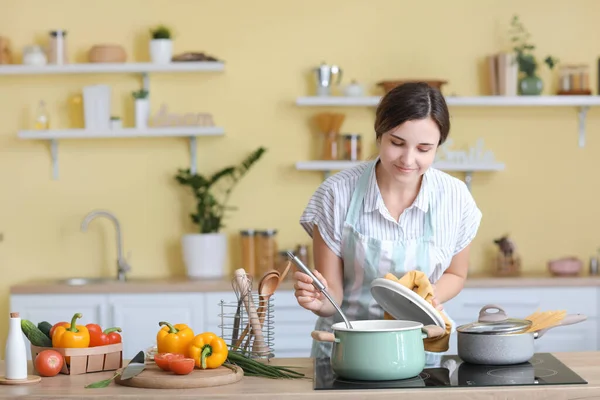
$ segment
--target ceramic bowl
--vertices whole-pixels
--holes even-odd
[[[582,271],[583,265],[582,261],[575,257],[565,257],[548,261],[547,266],[550,273],[557,276],[569,276],[576,275]]]

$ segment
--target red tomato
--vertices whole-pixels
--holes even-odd
[[[59,352],[55,350],[48,349],[40,352],[37,356],[35,360],[35,368],[38,372],[40,376],[47,377],[51,377],[57,375],[61,370],[63,366],[64,362],[63,356]]]
[[[170,353],[159,353],[154,355],[154,360],[157,366],[163,370],[168,371],[170,371],[169,362],[172,359],[180,359],[184,358],[184,355],[180,354]]]
[[[191,358],[170,358],[169,361],[169,367],[175,374],[182,375],[186,375],[192,372],[195,366],[195,361]]]

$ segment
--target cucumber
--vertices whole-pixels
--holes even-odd
[[[51,340],[50,331],[53,325],[46,321],[41,321],[43,322],[38,323],[37,327]]]
[[[30,321],[22,318],[21,323],[21,328],[23,332],[28,339],[34,346],[43,347],[52,347],[52,341],[46,335]]]

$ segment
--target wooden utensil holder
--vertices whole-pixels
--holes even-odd
[[[68,375],[75,375],[94,372],[109,371],[116,370],[122,367],[122,343],[118,343],[109,345],[85,348],[66,348],[40,347],[31,345],[32,360],[34,360],[41,351],[51,349],[57,351],[65,357],[65,361],[60,373]],[[69,365],[66,364],[66,357],[70,357]]]

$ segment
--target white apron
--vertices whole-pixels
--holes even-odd
[[[433,239],[432,207],[430,205],[424,219],[424,236],[412,240],[394,241],[377,239],[365,236],[355,229],[368,187],[370,177],[379,159],[369,163],[360,177],[353,194],[344,224],[341,242],[341,252],[344,270],[343,297],[341,308],[350,321],[383,319],[384,311],[376,302],[370,292],[370,285],[373,280],[391,273],[399,278],[409,271],[415,269],[424,272],[431,279],[436,265],[442,262],[435,259]],[[330,357],[333,343],[313,341],[311,357]],[[316,330],[332,332],[331,324],[343,321],[337,312],[328,318],[318,317],[315,327]],[[426,365],[438,364],[443,353],[434,353],[426,352]],[[442,275],[438,269],[435,275]],[[450,320],[454,330],[454,322]]]

